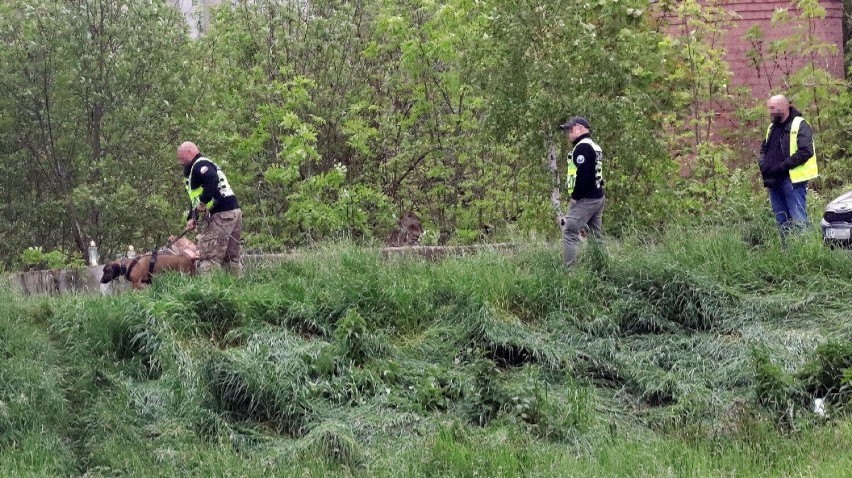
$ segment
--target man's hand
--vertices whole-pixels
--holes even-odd
[[[192,231],[195,229],[196,225],[196,223],[194,219],[189,219],[186,225],[186,228],[184,228],[188,231]]]
[[[203,216],[207,209],[205,204],[204,203],[200,203],[196,206],[196,210],[200,213],[199,214]]]
[[[789,169],[783,161],[781,164],[772,164],[767,167],[767,175],[774,177],[784,176],[788,174]]]

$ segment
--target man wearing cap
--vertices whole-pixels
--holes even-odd
[[[573,266],[576,260],[580,231],[587,226],[596,237],[601,236],[602,214],[605,201],[602,172],[603,151],[591,138],[591,126],[585,117],[573,117],[560,126],[574,146],[567,169],[566,186],[571,196],[570,206],[567,215],[560,219],[562,230],[565,264],[569,267]]]

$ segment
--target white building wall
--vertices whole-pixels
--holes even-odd
[[[172,5],[181,10],[185,17],[190,28],[190,37],[197,38],[199,34],[203,34],[209,27],[210,23],[210,9],[216,5],[223,2],[225,0],[168,0]]]

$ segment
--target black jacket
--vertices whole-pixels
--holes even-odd
[[[802,121],[797,138],[797,152],[790,156],[790,137],[791,125],[794,118],[802,116],[800,111],[791,107],[789,118],[779,125],[773,124],[768,138],[763,141],[760,152],[759,166],[765,187],[774,187],[782,180],[789,177],[789,170],[804,164],[814,154],[813,135],[812,129],[806,121]]]
[[[184,167],[184,179],[192,173],[190,179],[190,188],[194,189],[200,186],[203,188],[200,198],[200,203],[206,203],[212,199],[215,202],[209,212],[211,214],[238,209],[239,204],[235,195],[231,194],[223,196],[221,191],[225,186],[219,176],[218,171],[218,167],[211,161],[206,161],[205,164],[195,168],[197,161],[204,156],[199,153],[189,165]],[[192,217],[195,209],[190,209],[188,219]]]
[[[577,169],[577,175],[575,185],[570,197],[575,200],[586,199],[598,199],[604,197],[602,170],[602,158],[598,157],[597,152],[587,143],[577,145],[573,152],[572,160]],[[577,138],[574,142],[575,145],[584,139],[591,137],[588,133]]]

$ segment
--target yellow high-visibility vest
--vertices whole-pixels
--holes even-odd
[[[575,145],[570,154],[567,162],[566,177],[566,189],[569,194],[573,192],[576,182],[578,170],[572,159],[576,148],[581,144],[588,144],[592,147],[596,154],[596,158],[597,164],[596,179],[598,182],[598,188],[602,183],[602,169],[600,163],[602,159],[602,150],[599,145],[589,138],[584,138]]]
[[[814,146],[814,154],[803,164],[789,171],[790,178],[792,183],[798,183],[816,178],[819,174],[816,158],[815,145]],[[802,116],[797,116],[792,120],[790,135],[790,156],[794,155],[798,149],[797,139],[801,123],[803,122]],[[772,127],[771,123],[767,129],[766,138],[768,142]]]
[[[207,166],[212,166],[217,169],[218,181],[218,188],[222,197],[233,196],[233,192],[222,170],[214,163],[205,157],[201,157],[196,161],[191,170],[189,175],[185,179],[185,188],[189,196],[193,208],[196,208],[200,202],[200,197],[204,188],[200,185],[193,189],[190,184],[193,171],[201,164],[205,162],[211,163]],[[210,210],[214,205],[214,201],[212,198],[204,205]]]

